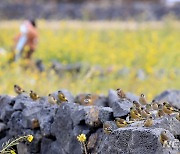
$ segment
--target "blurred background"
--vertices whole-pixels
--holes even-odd
[[[60,19],[60,20],[64,19],[69,20],[71,19],[84,20],[131,20],[129,19],[142,20],[161,20],[165,16],[170,13],[175,14],[178,19],[180,17],[180,13],[179,9],[180,5],[180,0],[37,0],[1,0],[0,9],[0,15],[1,19],[13,19],[32,18],[32,16],[37,18],[50,19],[50,20],[55,19],[55,20]]]
[[[67,89],[75,95],[84,92],[102,94],[106,94],[110,88],[114,89],[121,88],[126,92],[132,92],[136,94],[145,93],[150,100],[156,95],[166,89],[180,89],[180,13],[180,0],[37,0],[1,0],[0,5],[0,94],[7,94],[14,95],[13,85],[17,84],[28,90],[32,89],[36,91],[41,95],[46,95],[59,89]],[[20,33],[22,38],[22,22],[29,19],[36,19],[36,28],[38,35],[36,45],[31,59],[23,58],[23,56],[17,61],[12,60],[19,40],[14,39]],[[29,45],[24,45],[23,52],[28,51]]]

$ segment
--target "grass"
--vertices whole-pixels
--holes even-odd
[[[57,60],[64,64],[80,62],[86,67],[88,65],[93,67],[98,65],[101,66],[105,75],[102,78],[96,68],[92,73],[92,77],[88,77],[84,71],[76,76],[67,73],[62,77],[58,77],[55,72],[46,70],[45,72],[40,73],[32,67],[26,70],[21,66],[25,66],[29,62],[23,61],[17,63],[7,64],[13,42],[12,39],[18,32],[19,21],[5,21],[0,24],[0,47],[6,50],[5,54],[0,55],[0,93],[13,95],[13,85],[16,83],[28,90],[32,89],[36,91],[41,95],[46,95],[49,93],[62,88],[68,89],[74,94],[82,92],[100,93],[107,94],[109,88],[115,89],[120,87],[126,91],[132,92],[138,95],[143,92],[151,99],[157,94],[166,89],[180,89],[180,71],[179,73],[180,67],[180,36],[179,38],[180,29],[179,22],[166,20],[165,22],[136,23],[132,22],[121,23],[119,22],[95,22],[63,21],[45,21],[41,20],[38,27],[39,33],[39,41],[37,50],[33,58],[36,59],[42,59],[48,69],[52,60]],[[140,80],[137,76],[138,69],[142,69],[146,75],[146,79]],[[125,75],[117,75],[117,72],[123,68],[127,68],[129,72]]]

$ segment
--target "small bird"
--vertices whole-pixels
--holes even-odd
[[[135,121],[127,121],[121,118],[115,118],[115,122],[119,129],[120,128],[128,126],[128,124],[130,124],[134,122]]]
[[[48,97],[48,102],[51,104],[57,104],[57,101],[54,96],[51,95],[53,94],[49,94]]]
[[[141,94],[139,100],[139,102],[142,104],[140,105],[144,105],[149,104],[147,102],[144,94]]]
[[[16,93],[19,95],[25,92],[25,90],[24,90],[19,86],[15,84],[14,87],[15,94]]]
[[[121,118],[116,118],[115,121],[116,125],[120,128],[123,127],[125,127],[129,124],[126,122],[127,121]]]
[[[156,100],[152,100],[152,104],[151,102],[153,110],[158,110],[158,102]]]
[[[158,109],[156,116],[160,118],[164,116],[165,116],[165,114],[163,110],[162,109]]]
[[[139,114],[137,110],[132,107],[130,109],[130,119],[135,120],[140,119],[141,118],[141,114]]]
[[[141,113],[141,106],[137,101],[133,101],[133,107],[137,110],[140,115]]]
[[[151,115],[150,117],[149,117],[145,120],[144,125],[146,127],[151,127],[153,124],[153,119]]]
[[[141,108],[141,106],[138,102],[134,100],[133,102],[133,106],[136,108]]]
[[[111,126],[107,123],[104,123],[103,126],[103,130],[105,134],[109,134],[113,131]]]
[[[61,102],[68,102],[67,98],[65,96],[62,92],[63,91],[58,91],[58,97]]]
[[[170,115],[171,114],[175,111],[177,110],[174,110],[172,106],[166,102],[164,102],[163,105],[163,110],[166,114]]]
[[[115,91],[117,91],[117,94],[120,99],[126,99],[126,95],[122,89],[119,88]]]
[[[92,99],[91,94],[87,94],[84,99],[84,103],[87,104],[91,104],[92,103]]]
[[[180,121],[180,113],[179,111],[176,115],[176,119]]]
[[[32,119],[31,121],[32,125],[32,129],[35,129],[40,127],[39,120],[37,119]]]
[[[142,112],[141,108],[135,108],[137,112],[141,115],[141,110]]]
[[[158,104],[158,109],[163,109],[163,105],[162,104]]]
[[[36,100],[40,98],[36,93],[31,90],[30,89],[30,94],[29,94],[31,99]]]
[[[146,104],[145,106],[147,111],[152,111],[152,104]]]
[[[147,111],[147,110],[142,107],[141,110],[141,114],[142,118],[148,118],[151,114],[151,113]]]
[[[169,140],[169,138],[167,136],[167,132],[166,131],[162,131],[160,135],[160,141],[162,145],[165,145],[163,144]]]

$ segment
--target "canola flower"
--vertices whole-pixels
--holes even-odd
[[[31,143],[33,140],[33,135],[28,135],[26,136],[21,136],[11,141],[12,140],[7,141],[2,147],[4,148],[0,151],[0,154],[8,154],[8,153],[12,154],[16,154],[15,150],[11,147],[18,145],[18,144],[23,141],[27,141]]]
[[[28,135],[27,137],[27,141],[31,143],[33,140],[33,135]]]
[[[86,139],[86,135],[85,134],[81,134],[77,136],[77,140],[81,143],[82,150],[86,153],[84,154],[89,154],[87,152],[86,143],[85,145]]]
[[[77,136],[77,140],[82,143],[83,142],[87,141],[86,140],[86,138],[85,134],[79,134],[81,135]]]

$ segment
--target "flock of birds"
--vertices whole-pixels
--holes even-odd
[[[115,122],[118,128],[127,127],[128,125],[133,123],[137,121],[144,121],[143,125],[145,126],[143,127],[149,127],[153,126],[154,122],[154,118],[161,118],[167,115],[175,114],[177,116],[175,116],[178,121],[180,121],[180,110],[177,109],[172,106],[167,102],[165,102],[162,104],[159,102],[155,100],[152,100],[152,102],[148,102],[146,99],[144,94],[141,94],[139,98],[139,101],[133,101],[133,107],[130,108],[130,111],[128,115],[129,120],[126,120],[122,118],[115,118]],[[117,89],[117,96],[118,96],[120,100],[127,100],[131,101],[128,97],[127,99],[125,92],[121,89]],[[160,142],[164,145],[168,140],[167,132],[166,131],[162,131],[160,135]],[[111,125],[107,123],[104,123],[103,125],[103,129],[106,134],[111,134],[113,130]]]
[[[64,102],[68,102],[68,100],[65,96],[62,91],[58,91],[58,100],[51,94],[48,95],[48,102],[51,104],[58,104]],[[34,91],[30,90],[29,95],[30,98],[34,101],[38,100],[39,98],[40,100],[40,96],[36,93]],[[26,91],[22,89],[19,85],[14,85],[14,89],[15,93],[17,93],[19,95],[24,93],[28,93]]]
[[[153,118],[154,120],[153,114],[156,113],[155,117],[160,118],[167,115],[176,114],[176,118],[179,122],[180,120],[180,110],[177,109],[172,106],[167,102],[165,102],[162,104],[155,100],[152,100],[152,102],[148,102],[146,99],[144,94],[140,94],[139,101],[133,101],[133,107],[130,108],[130,111],[128,116],[130,120],[126,120],[122,118],[115,118],[115,122],[118,128],[126,127],[130,124],[134,123],[134,122],[143,120],[144,122],[144,127],[150,127],[154,125]],[[48,95],[48,102],[51,104],[59,104],[63,102],[68,102],[68,100],[62,91],[58,91],[58,99],[57,99],[51,94]],[[127,100],[131,101],[126,95],[124,91],[121,89],[117,89],[117,96],[118,96],[120,100]],[[106,134],[110,134],[113,131],[112,126],[106,123],[103,124],[103,129]],[[168,141],[168,137],[167,136],[166,131],[162,131],[160,135],[160,142],[163,144]],[[39,95],[34,92],[35,91],[30,90],[29,97],[34,101],[38,100],[40,98]],[[19,95],[23,93],[28,93],[18,85],[14,85],[14,91]],[[84,99],[84,103],[87,104],[92,104],[92,101],[91,94],[87,94]]]
[[[59,90],[57,95],[58,99],[55,98],[52,94],[48,94],[48,102],[51,104],[58,104],[58,105],[65,102],[68,102],[68,99],[67,98],[62,91]],[[14,89],[15,93],[19,95],[25,93],[23,94],[27,94],[27,92],[18,85],[14,85]],[[87,94],[87,96],[86,94],[83,100],[84,104],[87,104],[85,105],[89,104],[89,105],[93,103],[93,98],[92,100],[91,94]],[[41,98],[38,94],[31,90],[30,89],[29,96],[33,101],[35,101]]]

